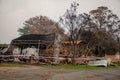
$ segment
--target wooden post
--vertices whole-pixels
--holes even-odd
[[[39,49],[40,45],[40,39],[38,42],[38,53],[39,55],[39,51],[40,47]]]

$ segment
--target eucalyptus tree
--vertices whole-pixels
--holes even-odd
[[[77,11],[79,4],[75,2],[74,2],[72,3],[71,4],[71,5],[69,9],[67,9],[63,16],[60,17],[60,19],[59,23],[66,31],[66,32],[69,36],[69,40],[72,46],[72,50],[70,50],[74,52],[72,52],[73,56],[73,57],[78,53],[77,50],[77,41],[81,40],[80,39],[80,36],[82,31],[84,28],[86,22],[87,22],[89,15],[85,13],[81,14],[78,14]]]
[[[106,46],[110,44],[115,44],[113,45],[114,47],[118,45],[116,45],[116,41],[119,42],[120,40],[119,41],[120,33],[120,20],[117,15],[112,12],[111,10],[106,7],[101,6],[94,10],[91,10],[89,14],[90,16],[90,20],[87,22],[90,24],[87,24],[89,29],[90,30],[94,32],[95,32],[98,37],[97,36],[98,43],[96,44],[98,51],[99,54],[103,53],[100,51],[106,50],[104,51],[103,55],[106,51],[107,50],[109,49],[107,48],[111,49],[109,48],[113,46]]]
[[[92,25],[92,26],[89,27],[97,31],[103,31],[103,30],[109,33],[113,36],[119,36],[120,30],[120,21],[119,17],[115,14],[109,9],[108,8],[108,7],[101,6],[101,7],[96,8],[98,9],[92,10],[91,10],[89,14],[91,19],[91,21],[90,21]]]
[[[64,33],[63,29],[59,27],[58,23],[52,20],[45,16],[35,16],[37,17],[33,17],[28,20],[24,22],[24,26],[23,27],[18,29],[18,33],[19,31],[21,35],[32,34],[43,34],[58,33],[62,33],[60,34]]]

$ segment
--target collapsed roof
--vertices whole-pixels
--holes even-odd
[[[42,35],[36,34],[30,34],[28,35],[24,35],[12,40],[11,44],[14,45],[18,46],[23,45],[31,45],[29,44],[36,45],[41,45],[41,44],[45,45],[54,44],[55,36],[55,34],[46,34]]]

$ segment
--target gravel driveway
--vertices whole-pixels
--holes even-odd
[[[73,70],[57,69],[51,69],[45,68],[38,66],[32,66],[26,65],[28,66],[20,67],[0,67],[0,80],[120,80],[120,69],[113,69],[97,70]]]
[[[53,76],[52,79],[49,80],[120,80],[120,69],[111,69],[109,70],[87,70],[83,71],[85,70],[74,72],[68,73],[66,74],[67,73],[63,74],[58,74]]]

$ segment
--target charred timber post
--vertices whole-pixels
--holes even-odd
[[[38,53],[39,55],[40,45],[40,40],[38,40]]]

